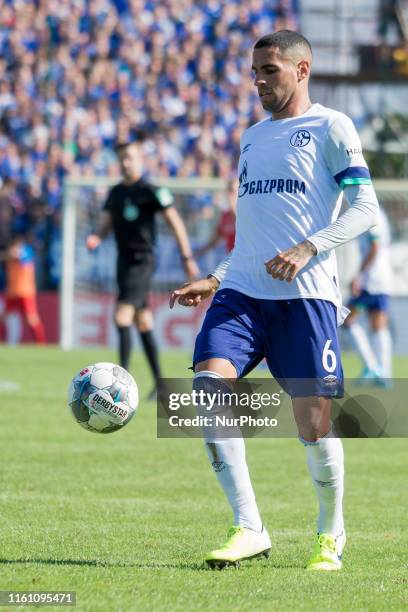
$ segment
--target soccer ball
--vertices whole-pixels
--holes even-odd
[[[110,433],[122,428],[132,419],[137,409],[139,397],[137,385],[132,376],[123,368],[112,363],[101,362],[85,367],[72,379],[68,392],[68,403],[74,419],[84,428],[95,433]]]

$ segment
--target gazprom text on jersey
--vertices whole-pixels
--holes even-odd
[[[264,179],[260,180],[254,180],[240,185],[239,192],[239,197],[242,197],[247,194],[253,195],[254,194],[260,194],[271,193],[275,191],[278,193],[288,193],[290,194],[305,193],[305,182],[294,179]]]

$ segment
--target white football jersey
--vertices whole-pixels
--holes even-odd
[[[392,267],[391,267],[389,246],[391,241],[389,224],[386,216],[382,209],[379,210],[378,224],[360,236],[359,239],[360,254],[363,261],[370,250],[373,241],[377,242],[379,249],[374,259],[366,270],[361,274],[361,288],[372,294],[390,294],[392,287]]]
[[[323,252],[313,258],[291,283],[274,279],[266,271],[264,262],[273,258],[276,254],[301,242],[335,221],[339,213],[343,186],[351,184],[371,184],[370,175],[362,153],[360,140],[351,120],[344,114],[314,103],[307,112],[300,116],[278,120],[265,119],[246,130],[241,137],[241,153],[239,163],[239,188],[237,202],[236,237],[232,256],[221,288],[232,288],[252,297],[266,299],[316,298],[331,301],[339,307],[341,302],[335,251]]]

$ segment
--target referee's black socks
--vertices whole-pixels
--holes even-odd
[[[156,342],[154,338],[153,332],[151,330],[144,332],[139,332],[143,347],[151,369],[156,382],[161,376],[161,371],[159,362],[158,353]]]
[[[119,334],[119,349],[120,365],[127,370],[129,369],[129,365],[131,352],[131,326],[116,326]]]
[[[161,376],[161,371],[159,362],[157,346],[152,331],[150,330],[145,332],[139,332],[144,351],[156,382]],[[131,330],[131,326],[117,326],[119,337],[119,349],[120,365],[128,371],[129,368],[132,347]]]

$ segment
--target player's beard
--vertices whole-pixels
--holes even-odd
[[[292,96],[282,96],[278,97],[275,93],[271,93],[266,97],[260,98],[262,106],[267,112],[274,113],[281,113],[290,102]]]

